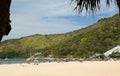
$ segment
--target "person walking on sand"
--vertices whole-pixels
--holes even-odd
[[[38,65],[39,62],[38,59],[35,58],[34,61],[34,65]]]
[[[20,66],[24,67],[24,65],[22,65],[22,58],[20,61]]]

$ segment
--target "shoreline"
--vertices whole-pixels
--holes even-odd
[[[120,71],[119,73],[120,67],[120,61],[85,61],[83,62],[61,62],[59,63],[55,62],[51,62],[39,63],[39,65],[34,65],[34,63],[29,64],[25,63],[19,64],[4,64],[0,65],[0,75],[3,76],[120,76]]]

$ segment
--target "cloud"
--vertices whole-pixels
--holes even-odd
[[[11,22],[12,28],[12,30],[8,36],[5,36],[3,40],[14,38],[19,38],[25,36],[36,34],[50,34],[63,33],[73,31],[89,25],[90,24],[94,23],[101,17],[105,17],[107,15],[109,16],[111,12],[111,15],[116,12],[116,6],[114,5],[110,7],[109,11],[108,12],[108,8],[104,8],[105,5],[102,5],[102,8],[99,13],[98,11],[95,18],[94,18],[90,16],[86,17],[85,18],[86,14],[78,15],[74,10],[74,8],[75,4],[71,4],[71,0],[12,0],[11,11],[11,16],[12,24]],[[104,16],[100,16],[99,14],[105,14]]]
[[[20,13],[23,14],[21,13],[26,14],[39,14],[39,16],[46,16],[44,15],[49,16],[59,16],[57,15],[62,16],[64,16],[74,14],[73,12],[74,11],[70,9],[75,7],[72,7],[72,5],[70,5],[70,0],[50,0],[52,1],[48,0],[24,0],[26,1],[20,0],[13,0],[13,6],[12,7],[14,12]]]

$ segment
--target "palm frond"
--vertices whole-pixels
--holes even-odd
[[[96,11],[100,10],[101,6],[101,0],[73,0],[71,1],[76,3],[76,5],[75,10],[79,12],[77,13],[80,13],[84,10],[86,10],[87,13],[91,13],[92,11],[93,15]],[[106,0],[106,5],[110,6],[110,5],[113,0]],[[118,5],[119,11],[120,9],[120,0],[115,0],[117,5]]]
[[[119,16],[120,14],[120,0],[116,0],[118,8],[119,8]]]

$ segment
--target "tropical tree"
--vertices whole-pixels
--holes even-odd
[[[11,29],[10,22],[10,8],[11,0],[0,0],[0,42],[3,36],[4,35],[8,35]],[[76,3],[76,7],[75,8],[79,13],[83,11],[83,9],[85,9],[87,13],[88,12],[92,12],[93,13],[100,9],[100,6],[101,0],[71,0]],[[119,10],[120,13],[120,0],[114,0],[115,1],[117,6],[118,6]],[[109,5],[110,5],[110,4],[113,0],[106,0],[106,4]]]

